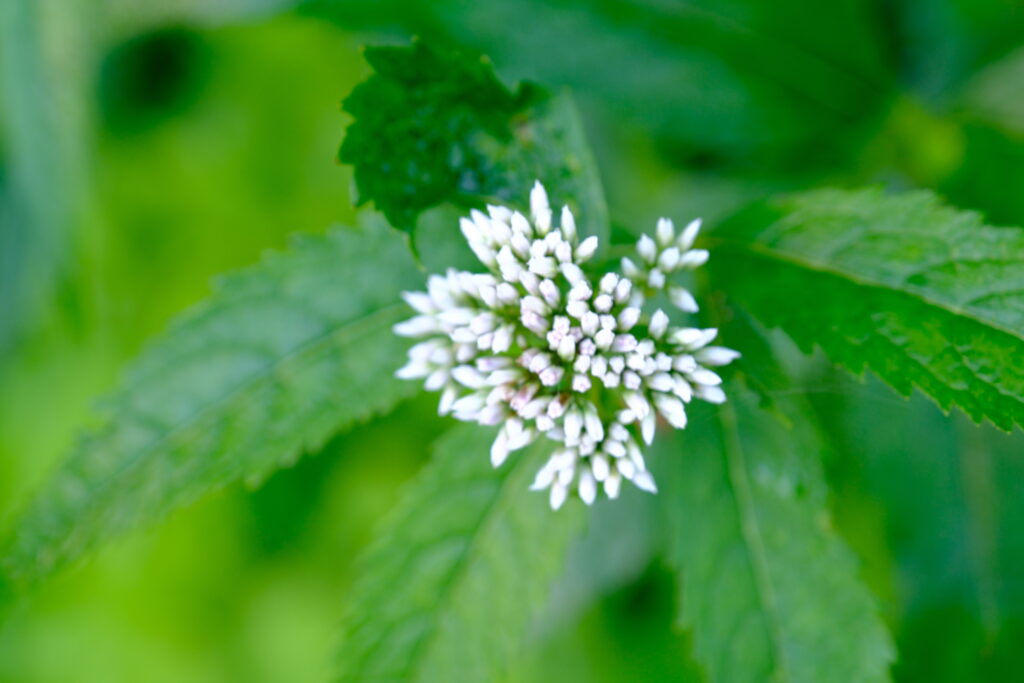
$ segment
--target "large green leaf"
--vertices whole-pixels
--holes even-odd
[[[916,385],[946,410],[955,404],[975,420],[986,418],[1005,430],[1024,420],[1024,306],[1024,230],[985,226],[975,214],[951,210],[925,192],[888,196],[876,190],[849,191],[826,190],[774,200],[751,208],[722,225],[714,234],[724,242],[711,267],[719,288],[727,288],[734,299],[768,325],[783,328],[806,352],[819,345],[835,362],[858,372],[868,367],[906,396]]]
[[[338,230],[326,237],[296,239],[290,252],[270,255],[263,264],[222,280],[212,297],[183,316],[133,364],[118,390],[105,401],[99,426],[86,435],[16,523],[6,542],[0,566],[11,582],[26,583],[39,579],[115,533],[156,518],[218,486],[243,478],[255,481],[321,443],[337,430],[388,408],[415,389],[414,385],[392,377],[403,359],[405,346],[389,329],[408,312],[397,296],[401,289],[414,287],[422,281],[400,237],[382,226],[359,232]]]
[[[352,91],[344,106],[355,119],[348,130],[339,155],[341,161],[353,164],[360,203],[372,200],[394,226],[412,233],[420,212],[445,202],[476,208],[489,201],[523,205],[535,179],[545,183],[554,207],[566,203],[574,207],[581,230],[604,237],[607,231],[607,216],[600,181],[575,109],[568,95],[552,96],[535,85],[525,84],[512,92],[501,83],[488,61],[416,43],[408,47],[371,47],[365,55],[375,74]]]
[[[501,680],[524,638],[529,621],[541,611],[552,580],[563,565],[567,549],[580,523],[580,506],[574,504],[553,515],[545,498],[527,490],[546,449],[542,443],[515,457],[498,470],[492,469],[486,454],[495,432],[474,425],[457,427],[439,442],[435,456],[379,531],[376,542],[362,559],[361,578],[351,592],[338,659],[338,680],[465,681]]]
[[[867,589],[858,581],[856,561],[832,528],[826,506],[827,493],[820,469],[820,444],[792,403],[786,407],[794,425],[790,428],[757,407],[753,397],[736,386],[730,390],[731,402],[719,408],[694,411],[691,430],[701,429],[701,434],[664,435],[660,440],[658,463],[667,519],[670,561],[680,573],[681,623],[692,629],[695,658],[703,665],[710,680],[737,683],[744,681],[885,681],[894,650]]]

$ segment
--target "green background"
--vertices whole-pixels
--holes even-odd
[[[488,53],[507,82],[525,79],[573,90],[600,163],[613,223],[621,232],[649,229],[658,215],[716,222],[749,201],[777,192],[824,186],[926,187],[997,225],[1024,225],[1024,7],[1005,0],[634,2],[624,0],[375,2],[62,0],[6,0],[0,21],[0,521],[14,514],[90,422],[92,402],[114,385],[120,368],[176,313],[207,295],[213,275],[253,262],[294,232],[322,232],[334,223],[352,223],[351,170],[333,161],[346,124],[338,103],[369,72],[359,53],[364,43],[400,43],[415,35]],[[395,414],[336,439],[254,490],[234,485],[111,544],[46,584],[0,626],[0,681],[324,681],[355,558],[426,455],[426,445],[445,428],[427,395],[401,406]],[[854,549],[900,650],[893,677],[902,681],[1017,680],[1024,661],[1024,441],[940,412],[920,395],[905,401],[875,380],[860,381],[792,351],[781,336],[776,341],[799,379],[787,391],[808,395],[832,446],[827,467],[837,525]],[[625,539],[596,604],[579,601],[571,580],[560,584],[516,680],[700,680],[685,636],[673,632],[674,592],[668,572],[652,557],[656,533]]]

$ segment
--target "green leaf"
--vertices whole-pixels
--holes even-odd
[[[25,325],[50,304],[75,244],[74,226],[85,217],[87,148],[87,78],[83,78],[82,66],[91,56],[87,18],[80,3],[60,0],[44,6],[31,0],[8,0],[0,4],[0,164],[0,311],[0,356]]]
[[[604,237],[607,233],[607,214],[599,177],[572,100],[565,94],[554,96],[531,84],[522,84],[514,92],[501,83],[487,59],[473,58],[416,42],[407,47],[370,47],[365,54],[375,74],[354,89],[343,106],[355,119],[348,130],[339,154],[341,162],[353,164],[360,204],[372,200],[394,226],[412,234],[420,212],[448,201],[464,207],[478,207],[488,201],[522,206],[535,179],[544,182],[554,208],[567,203],[575,210],[581,230]]]
[[[416,388],[392,377],[405,355],[405,344],[391,333],[391,326],[409,313],[398,297],[399,290],[420,284],[421,279],[400,237],[381,226],[359,233],[341,229],[325,237],[295,239],[291,252],[270,255],[262,264],[222,280],[211,298],[184,315],[133,364],[118,390],[105,401],[99,426],[84,438],[15,524],[0,565],[11,580],[23,585],[43,577],[118,532],[159,517],[217,487],[244,478],[255,481],[321,443],[338,430],[387,409]]]
[[[615,2],[527,0],[477,0],[470,5],[460,0],[438,0],[410,5],[406,0],[310,0],[301,9],[363,31],[394,31],[396,26],[426,38],[441,37],[490,54],[506,74],[570,87],[579,98],[615,118],[612,127],[648,131],[660,142],[654,144],[667,157],[706,168],[732,160],[760,172],[777,165],[782,154],[803,174],[809,165],[828,164],[831,169],[857,129],[869,123],[889,103],[893,72],[884,32],[868,6],[857,0],[839,0],[826,6],[807,0],[704,2]]]
[[[976,421],[987,418],[1005,431],[1024,422],[1024,316],[1024,230],[984,226],[976,214],[948,209],[925,191],[887,197],[877,190],[849,191],[826,190],[775,200],[755,206],[723,224],[714,234],[725,241],[711,264],[717,284],[768,326],[783,328],[805,352],[818,345],[836,362],[858,373],[867,367],[906,396],[916,385],[946,410],[955,404]]]
[[[542,443],[514,457],[500,469],[491,469],[487,453],[495,432],[473,425],[457,427],[438,443],[433,461],[427,466],[380,529],[376,541],[362,560],[361,576],[350,595],[338,660],[338,680],[465,681],[500,680],[522,644],[529,621],[542,610],[551,581],[562,567],[569,544],[579,526],[581,507],[573,504],[554,514],[548,507],[546,497],[527,490],[548,449]]]
[[[902,402],[878,381],[856,382],[838,372],[828,380],[838,390],[815,398],[815,405],[834,453],[827,468],[836,496],[837,523],[866,560],[875,589],[892,618],[900,658],[893,671],[896,680],[947,683],[966,681],[1013,681],[1020,675],[1021,614],[1024,610],[1024,523],[1024,432],[1003,433],[986,424],[974,425],[963,415],[945,416],[922,395]]]
[[[757,408],[754,397],[735,386],[729,391],[731,404],[695,411],[690,423],[702,434],[660,435],[658,464],[668,527],[670,560],[680,574],[681,623],[692,629],[695,658],[704,666],[710,681],[886,681],[894,650],[867,589],[858,580],[854,558],[833,530],[826,507],[827,494],[818,459],[821,446],[806,425],[807,419],[789,404],[792,429]]]

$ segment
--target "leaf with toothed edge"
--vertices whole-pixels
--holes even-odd
[[[976,214],[950,209],[926,191],[890,196],[876,190],[847,191],[825,190],[767,201],[738,214],[713,233],[719,242],[710,270],[717,287],[728,289],[731,298],[767,325],[784,329],[805,352],[818,345],[836,362],[858,373],[867,367],[906,396],[916,386],[947,410],[956,405],[977,422],[986,418],[1005,431],[1024,423],[1024,319],[1024,229],[985,226]]]
[[[700,433],[662,434],[655,443],[655,471],[664,491],[658,498],[665,514],[669,562],[679,574],[680,623],[693,631],[694,657],[703,667],[709,681],[734,683],[774,681],[817,683],[821,681],[886,681],[894,650],[871,595],[859,581],[856,562],[831,525],[826,504],[827,492],[820,466],[820,441],[804,420],[794,419],[791,428],[758,407],[757,396],[734,383],[729,390],[730,402],[718,407],[694,406],[692,421]],[[799,406],[788,401],[784,413],[799,417]]]
[[[501,680],[524,643],[528,622],[542,612],[550,585],[563,566],[570,543],[581,527],[582,505],[572,500],[556,515],[549,510],[547,496],[527,490],[535,473],[552,446],[542,442],[512,454],[500,468],[492,469],[487,456],[495,431],[475,425],[453,427],[436,445],[434,457],[414,481],[377,534],[377,540],[360,562],[361,568],[347,608],[337,660],[336,680],[469,681]]]
[[[400,236],[378,224],[358,231],[339,229],[324,237],[298,237],[288,252],[271,254],[262,264],[223,279],[209,299],[185,314],[131,366],[119,388],[104,402],[101,425],[85,436],[17,520],[3,545],[0,565],[9,582],[22,586],[42,578],[97,544],[126,529],[157,518],[215,488],[240,479],[257,480],[296,459],[305,449],[314,449],[339,430],[388,409],[418,389],[393,377],[408,345],[392,333],[391,326],[409,315],[398,292],[419,285],[422,280]]]
[[[568,94],[553,95],[532,84],[522,84],[513,92],[496,77],[491,62],[415,41],[410,47],[369,47],[364,54],[375,73],[354,89],[343,106],[355,119],[347,131],[338,159],[353,165],[360,204],[372,200],[394,226],[412,234],[420,213],[445,202],[480,208],[487,202],[520,207],[535,179],[545,184],[555,209],[566,203],[576,212],[581,232],[607,237],[608,217],[600,181],[575,108]]]

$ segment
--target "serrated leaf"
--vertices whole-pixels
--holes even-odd
[[[606,235],[608,219],[600,181],[575,108],[567,94],[554,96],[532,84],[522,84],[514,92],[501,83],[489,61],[415,42],[409,47],[370,47],[365,54],[375,74],[354,89],[343,106],[355,119],[348,129],[338,157],[342,162],[353,164],[360,204],[372,200],[394,226],[412,234],[420,212],[448,201],[464,207],[479,207],[487,201],[521,206],[535,180],[544,182],[554,208],[567,203],[575,210],[580,229],[590,234]]]
[[[580,506],[573,504],[553,515],[545,496],[528,492],[530,482],[550,447],[540,443],[496,470],[490,467],[488,452],[495,431],[472,425],[457,427],[439,441],[433,458],[380,529],[376,541],[362,560],[360,578],[351,592],[338,657],[338,680],[465,681],[500,680],[522,645],[528,621],[542,610],[550,584],[563,565],[567,549],[582,519]]]
[[[405,344],[391,333],[391,326],[409,313],[398,297],[399,290],[420,285],[420,277],[401,238],[380,225],[358,233],[339,229],[328,236],[296,239],[290,252],[270,255],[262,264],[222,280],[211,298],[184,315],[133,364],[119,388],[105,402],[99,427],[85,436],[12,528],[0,566],[12,582],[24,584],[41,578],[118,532],[157,518],[211,490],[239,479],[257,480],[298,457],[304,449],[316,447],[336,431],[386,409],[416,389],[392,376],[405,354]]]
[[[658,459],[669,538],[669,559],[680,574],[680,622],[693,630],[694,654],[712,681],[757,682],[886,681],[894,650],[869,593],[858,579],[854,558],[833,530],[826,507],[826,491],[818,459],[821,446],[806,425],[806,418],[789,403],[792,429],[757,407],[756,399],[736,386],[729,389],[730,403],[717,408],[695,407],[691,430],[701,429],[701,434],[659,435]]]
[[[925,191],[889,196],[875,190],[849,191],[826,190],[770,201],[739,214],[714,232],[724,242],[711,268],[718,285],[769,326],[783,328],[806,352],[819,345],[833,360],[855,372],[868,368],[906,396],[917,386],[946,410],[956,405],[976,421],[987,418],[1005,431],[1024,422],[1024,316],[1024,230],[985,226],[976,214],[951,210]]]

